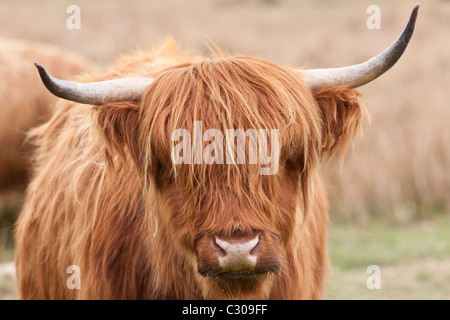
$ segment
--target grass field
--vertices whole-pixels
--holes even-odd
[[[433,220],[401,226],[383,224],[362,226],[346,223],[339,223],[332,226],[329,239],[330,255],[332,268],[329,276],[325,298],[332,299],[450,299],[450,235],[448,231],[450,227],[450,219],[443,217],[438,217]],[[366,273],[367,267],[374,265],[380,266],[381,276],[381,290],[369,290],[366,284],[367,278],[371,275]]]
[[[358,138],[341,166],[335,160],[323,170],[330,202],[331,218],[329,241],[331,266],[325,292],[326,299],[450,299],[450,111],[448,107],[450,79],[450,1],[440,0],[422,1],[414,37],[404,55],[393,69],[379,79],[361,88],[373,121],[363,124],[363,136]],[[362,62],[386,48],[400,33],[416,0],[395,1],[349,0],[328,1],[324,0],[210,0],[110,1],[0,0],[0,37],[44,41],[65,47],[85,56],[101,66],[106,66],[122,53],[152,46],[171,35],[182,47],[208,56],[205,39],[210,39],[232,55],[252,55],[289,66],[319,68],[341,66]],[[13,257],[13,244],[10,236],[17,209],[10,208],[0,211],[0,262],[11,261]],[[66,7],[77,3],[81,9],[81,30],[66,29]],[[374,4],[381,8],[381,30],[371,30],[366,27],[367,7]],[[366,285],[368,265],[378,265],[381,269],[381,290],[369,290]],[[0,298],[17,298],[14,281],[0,277]]]

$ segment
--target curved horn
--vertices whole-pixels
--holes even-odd
[[[41,63],[35,61],[35,65],[38,69],[41,79],[48,90],[55,95],[61,98],[85,104],[101,105],[109,102],[126,101],[138,101],[147,87],[153,82],[153,78],[126,78],[88,83],[81,83],[56,79],[49,74]]]
[[[341,85],[346,85],[352,88],[356,88],[368,83],[380,76],[392,67],[399,59],[405,50],[412,36],[414,29],[419,7],[418,2],[413,9],[408,22],[402,33],[390,47],[381,53],[367,61],[360,64],[345,67],[322,69],[298,70],[302,78],[308,85],[313,90]]]

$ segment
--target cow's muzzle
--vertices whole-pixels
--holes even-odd
[[[265,242],[263,235],[253,233],[246,235],[241,234],[228,236],[220,234],[204,239],[197,244],[197,252],[198,272],[203,276],[218,276],[226,278],[234,278],[253,277],[263,275],[269,273],[277,273],[280,268],[280,259],[272,254],[271,250],[267,250],[270,244]]]

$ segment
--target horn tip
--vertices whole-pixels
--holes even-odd
[[[39,70],[42,69],[46,69],[44,67],[40,62],[36,61],[37,62],[34,62],[35,67],[39,69]]]
[[[45,68],[40,62],[36,61],[34,64],[38,70],[39,75],[43,84],[50,92],[59,97],[60,96],[58,87],[59,86],[55,85],[55,81],[53,77],[49,74]]]
[[[36,61],[37,62],[34,62],[35,67],[37,68],[40,75],[43,80],[48,77],[48,73],[45,68],[40,62]]]
[[[414,20],[416,17],[420,6],[420,2],[417,2],[414,6],[412,11],[411,16],[414,16]]]

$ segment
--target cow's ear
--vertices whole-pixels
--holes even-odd
[[[333,88],[321,89],[314,92],[313,93],[319,107],[323,124],[323,138],[322,145],[323,153],[328,159],[334,155],[339,148],[341,158],[343,157],[348,143],[352,141],[359,129],[363,118],[370,119],[370,117],[362,102],[363,96],[359,91],[343,87],[331,87]]]
[[[119,154],[124,161],[128,160],[127,151],[128,150],[134,161],[137,162],[139,155],[139,145],[138,141],[139,131],[139,104],[135,102],[119,102],[115,103],[111,103],[99,106],[96,106],[94,110],[98,128],[103,139],[106,158],[113,165],[113,154]]]

